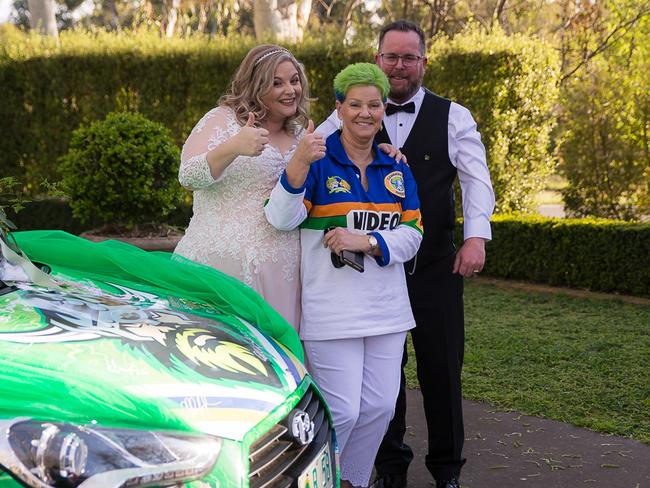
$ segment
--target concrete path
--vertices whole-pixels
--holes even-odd
[[[545,217],[565,218],[566,216],[563,204],[542,204],[537,207],[537,213]]]
[[[650,488],[650,446],[629,439],[600,434],[559,422],[540,418],[523,416],[513,412],[506,413],[497,411],[488,405],[475,402],[464,401],[465,427],[465,442],[464,455],[468,458],[460,479],[464,488]],[[424,465],[424,457],[426,453],[426,429],[419,390],[408,390],[407,395],[407,442],[414,449],[415,457],[409,472],[409,488],[433,488],[432,479]]]

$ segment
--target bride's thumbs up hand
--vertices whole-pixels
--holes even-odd
[[[314,132],[314,122],[310,119],[302,138],[297,147],[294,156],[296,159],[305,165],[308,166],[315,161],[324,158],[326,149],[325,140],[321,134]]]
[[[238,154],[246,156],[256,156],[260,155],[270,140],[268,138],[269,133],[267,129],[255,127],[255,114],[250,112],[246,123],[235,136],[237,139]]]

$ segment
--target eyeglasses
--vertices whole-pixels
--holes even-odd
[[[401,58],[404,67],[413,67],[421,60],[425,57],[412,54],[400,55],[393,53],[381,53],[380,56],[383,63],[388,66],[395,66]]]

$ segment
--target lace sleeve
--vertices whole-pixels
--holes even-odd
[[[202,189],[208,187],[220,179],[213,179],[207,160],[207,152],[217,147],[237,132],[238,126],[230,109],[220,107],[216,107],[204,115],[195,126],[184,144],[181,155],[181,162],[179,170],[179,181],[183,187],[193,190]]]

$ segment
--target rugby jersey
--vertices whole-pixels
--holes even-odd
[[[360,171],[349,159],[340,141],[340,132],[335,132],[326,139],[326,157],[311,164],[305,183],[300,189],[291,187],[284,172],[273,190],[265,208],[266,217],[273,226],[284,231],[300,227],[301,249],[302,310],[300,335],[303,340],[324,340],[361,337],[405,331],[416,326],[411,311],[405,279],[403,263],[415,256],[423,235],[416,184],[408,166],[397,162],[373,146],[374,159],[366,169],[368,192],[363,187],[360,180]],[[347,266],[337,269],[331,263],[330,250],[323,245],[324,230],[330,227],[344,227],[353,232],[375,235],[382,251],[382,257],[364,256],[365,272],[360,273]]]

